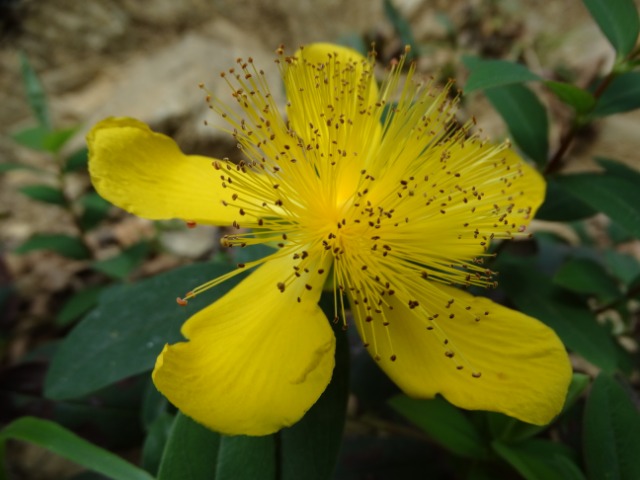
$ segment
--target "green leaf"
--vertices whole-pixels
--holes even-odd
[[[470,73],[463,91],[467,94],[476,90],[484,90],[492,88],[541,80],[539,76],[530,71],[526,66],[521,64],[503,60],[483,60],[469,61],[466,58]]]
[[[117,280],[123,280],[136,268],[142,263],[148,254],[149,250],[149,245],[147,241],[142,241],[127,248],[120,253],[113,257],[93,263],[92,268]]]
[[[602,173],[586,173],[558,176],[557,181],[569,192],[593,208],[604,213],[635,237],[640,238],[640,191],[637,184],[630,179],[615,175],[610,170]]]
[[[143,445],[142,452],[142,457],[141,464],[144,469],[154,475],[158,472],[162,456],[174,422],[174,416],[168,413],[164,412],[154,420],[149,427],[148,432]]]
[[[638,449],[640,445],[640,412],[621,384],[609,375],[601,373],[595,381],[592,388],[586,404],[584,420],[584,457],[590,479],[608,479],[635,480],[640,478],[640,463],[638,459]]]
[[[211,431],[182,414],[178,413],[176,417],[164,450],[158,473],[157,480],[215,480],[217,457],[221,436],[217,433]]]
[[[561,101],[570,106],[579,114],[585,114],[591,111],[594,107],[596,103],[595,97],[589,92],[574,85],[562,82],[550,81],[544,81],[545,84]]]
[[[617,52],[619,57],[623,57],[629,54],[634,48],[640,27],[640,23],[637,8],[633,0],[583,0],[585,5],[604,34]]]
[[[10,439],[25,441],[40,446],[89,469],[105,475],[114,480],[153,480],[152,476],[114,454],[92,444],[53,422],[30,417],[23,417],[13,422],[0,431],[0,453],[3,453],[5,442]],[[6,478],[4,470],[0,464],[0,479]],[[4,459],[4,454],[1,455],[0,462]]]
[[[411,27],[408,21],[406,20],[395,6],[392,0],[384,0],[384,13],[393,26],[403,45],[411,47],[411,51],[408,53],[407,58],[412,60],[419,52],[419,47],[415,40]]]
[[[22,254],[37,250],[50,250],[68,258],[80,260],[87,259],[91,255],[84,243],[78,237],[62,234],[37,234],[26,241],[15,250],[15,253]]]
[[[570,193],[552,177],[547,178],[547,189],[545,201],[536,214],[536,218],[542,220],[566,222],[585,219],[596,215],[597,211]]]
[[[28,102],[32,110],[40,125],[48,130],[51,130],[51,122],[45,93],[41,83],[27,56],[21,52],[20,57],[22,78]]]
[[[349,347],[346,333],[340,324],[332,324],[336,338],[336,364],[331,381],[319,399],[299,422],[279,433],[279,439],[281,463],[279,467],[280,475],[278,480],[296,480],[300,479],[321,480],[332,478],[343,435],[349,391]],[[333,315],[333,295],[323,295],[321,302],[324,311]]]
[[[196,286],[230,271],[232,267],[205,263],[180,268],[134,284],[120,285],[107,289],[100,297],[98,306],[75,327],[62,342],[52,361],[45,382],[45,395],[54,400],[79,397],[130,376],[151,370],[165,343],[174,343],[183,339],[178,330],[187,318],[225,293],[240,280],[238,276],[190,300],[187,307],[180,307],[173,299]]]
[[[10,163],[0,163],[0,174],[16,170],[28,170],[36,172],[43,172],[42,170],[32,166],[23,164],[15,163]]]
[[[500,287],[505,290],[510,300],[523,312],[540,320],[556,331],[565,345],[595,365],[606,371],[614,371],[617,367],[617,354],[616,347],[608,331],[597,323],[595,316],[586,305],[578,303],[558,287],[552,285],[551,279],[536,270],[530,262],[519,262],[511,265],[499,264],[498,269],[500,273]],[[504,263],[504,254],[501,259]]]
[[[78,131],[79,127],[74,127],[58,130],[53,131],[48,134],[44,139],[43,144],[43,148],[47,151],[55,154],[59,152],[62,148]]]
[[[41,151],[46,151],[44,146],[46,138],[49,132],[48,128],[41,125],[34,127],[29,127],[11,135],[12,139],[18,144],[31,149]]]
[[[572,459],[572,451],[562,444],[540,439],[531,439],[515,445],[507,445],[497,441],[492,442],[492,446],[496,453],[505,460],[513,467],[527,480],[582,480],[586,478]]]
[[[488,454],[483,440],[473,424],[461,411],[440,397],[429,400],[421,400],[409,398],[405,395],[396,395],[388,401],[391,407],[405,417],[444,447],[459,456],[474,459],[486,459]]]
[[[621,74],[614,79],[599,99],[592,113],[594,116],[599,117],[626,112],[640,108],[640,72],[635,71]]]
[[[47,185],[30,185],[19,188],[19,191],[30,198],[42,202],[62,206],[66,206],[66,198],[61,190]]]
[[[219,448],[215,480],[277,480],[276,458],[277,458],[275,435],[261,437],[236,436],[232,437],[222,436]],[[297,477],[301,478],[310,479],[315,477]]]
[[[523,85],[514,84],[485,90],[485,94],[494,107],[500,114],[504,120],[515,142],[523,152],[541,166],[546,163],[548,152],[548,120],[545,108],[534,93]]]
[[[640,263],[635,257],[621,253],[612,249],[607,249],[604,253],[605,260],[608,267],[618,279],[628,286],[636,277],[640,275]]]
[[[101,197],[95,192],[89,192],[80,199],[80,202],[84,208],[80,221],[83,229],[87,231],[90,230],[98,225],[107,217],[112,205]]]
[[[584,294],[596,294],[601,301],[606,302],[618,298],[621,294],[620,290],[616,281],[605,269],[602,265],[592,260],[584,258],[575,258],[567,261],[556,274],[553,280],[555,284],[577,293]]]
[[[84,147],[70,155],[66,160],[63,170],[64,173],[78,171],[87,169],[88,161],[88,149]]]
[[[65,327],[77,320],[83,315],[93,308],[98,302],[98,298],[100,293],[105,287],[101,285],[89,287],[79,291],[69,298],[57,313],[55,321],[56,325],[60,327]]]

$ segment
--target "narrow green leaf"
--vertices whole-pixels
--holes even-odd
[[[580,220],[591,217],[597,214],[597,211],[570,193],[552,177],[547,178],[547,190],[545,200],[543,204],[536,214],[536,218],[542,220],[566,222]]]
[[[349,390],[349,348],[346,334],[339,323],[333,326],[336,337],[336,364],[331,381],[319,399],[298,423],[279,432],[280,446],[280,480],[296,480],[304,478],[310,480],[323,480],[332,478],[340,447],[344,428]],[[323,295],[321,302],[324,311],[333,313],[332,295]]]
[[[634,71],[621,74],[614,79],[599,99],[592,113],[594,116],[599,117],[626,112],[640,108],[640,72]]]
[[[419,52],[419,47],[415,40],[411,27],[408,21],[406,20],[395,6],[392,0],[384,0],[384,10],[385,14],[393,26],[403,45],[407,45],[411,47],[411,50],[408,55],[408,59],[413,59]]]
[[[635,237],[640,238],[640,190],[637,183],[615,175],[609,172],[601,173],[586,173],[558,176],[557,180],[567,191],[595,209],[604,213]]]
[[[484,441],[470,420],[458,409],[440,397],[430,400],[421,400],[409,398],[405,395],[398,395],[388,400],[391,407],[425,432],[444,447],[457,455],[468,458],[475,459],[487,458],[488,453]]]
[[[38,168],[27,165],[16,163],[0,163],[0,174],[16,170],[28,170],[38,172],[43,172]]]
[[[631,52],[635,45],[640,27],[640,23],[637,8],[633,0],[583,0],[585,5],[600,28],[620,57],[624,57]]]
[[[602,265],[592,260],[584,258],[574,258],[567,261],[552,279],[555,284],[577,293],[584,294],[595,294],[603,302],[610,301],[619,297],[621,293],[616,281]]]
[[[513,467],[527,480],[584,480],[585,476],[571,458],[572,453],[565,445],[541,439],[531,439],[518,444],[510,445],[495,441],[491,444],[497,454],[509,463]]]
[[[485,90],[485,94],[494,107],[500,114],[504,120],[515,142],[523,152],[541,166],[546,163],[548,152],[548,123],[547,114],[544,106],[533,92],[523,85],[514,84]]]
[[[53,153],[58,153],[62,148],[78,131],[80,127],[65,128],[67,129],[56,130],[51,132],[44,138],[43,143],[43,148],[47,151]]]
[[[55,324],[61,327],[65,327],[77,320],[83,315],[93,308],[98,302],[98,298],[100,293],[105,287],[101,285],[89,287],[79,291],[67,300],[56,315]]]
[[[530,71],[525,65],[503,60],[481,60],[474,62],[470,62],[470,73],[463,91],[467,94],[476,90],[484,90],[492,88],[541,80],[539,76]]]
[[[11,138],[18,144],[33,150],[46,151],[45,146],[45,140],[49,132],[47,128],[41,125],[33,127],[29,127],[12,134]]]
[[[62,206],[66,206],[66,200],[64,194],[60,189],[46,185],[30,185],[19,188],[19,191],[30,198],[42,202]]]
[[[156,418],[149,427],[148,432],[143,445],[142,452],[142,457],[141,464],[144,469],[155,476],[157,473],[161,462],[162,456],[174,422],[174,416],[168,413],[164,412]]]
[[[48,130],[51,130],[51,122],[45,93],[39,78],[32,66],[27,56],[21,52],[20,55],[22,78],[28,102],[32,110],[40,125]]]
[[[148,242],[144,241],[133,245],[124,250],[119,254],[113,257],[93,263],[92,268],[97,271],[101,272],[117,280],[123,280],[136,268],[142,263],[148,254],[149,250],[149,246]]]
[[[153,480],[153,477],[143,470],[138,468],[112,453],[96,446],[81,438],[57,424],[49,421],[30,417],[23,417],[13,422],[0,431],[0,453],[4,448],[4,443],[9,439],[25,441],[40,446],[89,469],[105,475],[114,480]],[[0,479],[4,478],[4,470],[0,464]]]
[[[61,234],[37,234],[26,241],[14,251],[15,253],[22,254],[37,250],[51,250],[65,257],[80,260],[86,259],[90,257],[90,253],[84,243],[77,237]]]
[[[261,437],[236,436],[232,437],[224,436],[221,439],[218,455],[215,480],[277,480],[276,455],[276,435],[270,435]],[[302,478],[313,478],[311,477],[298,477]]]
[[[616,346],[607,330],[597,323],[594,315],[586,305],[578,303],[560,289],[552,285],[551,279],[539,272],[529,263],[520,262],[512,265],[499,264],[500,279],[499,286],[507,292],[509,298],[521,311],[538,319],[554,329],[565,345],[592,363],[609,372],[614,371],[617,367],[617,359]]]
[[[107,289],[100,297],[98,306],[77,325],[62,342],[53,359],[45,381],[45,395],[52,399],[76,398],[123,379],[152,369],[156,358],[166,343],[174,343],[183,339],[178,330],[187,318],[225,293],[239,281],[239,277],[229,280],[191,300],[187,307],[179,307],[174,299],[196,286],[230,271],[232,267],[205,263],[180,268],[134,284],[120,285]]]
[[[157,480],[211,480],[215,479],[217,459],[221,436],[217,433],[211,431],[182,414],[178,412],[164,450],[158,473]]]
[[[566,83],[553,81],[544,81],[545,84],[561,101],[570,106],[579,114],[585,114],[592,110],[595,105],[596,101],[595,97],[589,92],[574,85]]]
[[[640,478],[640,463],[638,459],[638,449],[640,445],[640,412],[623,387],[611,376],[601,373],[595,381],[592,388],[586,404],[584,420],[584,456],[589,477],[595,479],[608,479],[635,480]]]

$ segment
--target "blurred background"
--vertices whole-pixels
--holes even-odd
[[[84,136],[92,124],[107,116],[132,116],[150,124],[154,129],[171,135],[185,152],[224,157],[238,152],[230,137],[215,130],[218,121],[207,107],[198,84],[202,82],[223,99],[227,88],[217,74],[233,66],[237,57],[250,57],[269,73],[275,94],[279,80],[273,61],[275,49],[282,43],[291,53],[300,45],[317,41],[338,42],[366,52],[374,42],[382,65],[398,55],[406,43],[413,45],[419,72],[441,79],[454,78],[461,89],[468,74],[461,62],[463,54],[519,61],[547,79],[567,80],[584,87],[614,62],[614,53],[581,2],[574,0],[223,0],[95,0],[84,2],[69,0],[0,0],[0,163],[22,167],[4,167],[0,176],[0,422],[25,413],[48,417],[57,407],[40,396],[50,348],[94,305],[100,289],[111,282],[136,280],[191,262],[220,255],[215,228],[201,227],[191,231],[169,221],[159,226],[108,207],[95,197],[87,177]],[[579,135],[569,153],[569,169],[591,169],[591,158],[602,154],[640,168],[640,112],[636,110],[596,122]],[[37,123],[27,93],[32,75],[39,79],[53,129],[69,132],[59,148],[33,148],[33,140],[22,134]],[[26,445],[13,449],[15,468],[24,478],[61,478],[76,468],[39,448]],[[506,138],[506,126],[480,92],[463,99],[461,118],[474,116],[485,134],[496,139]],[[60,255],[61,249],[23,248],[34,235],[77,235],[81,230],[84,255]],[[568,107],[544,92],[538,92],[554,118],[549,137],[553,150],[570,117]],[[27,188],[35,184],[62,189],[62,199],[44,201]],[[98,428],[83,431],[94,441],[110,446],[132,448],[127,442],[118,443]],[[597,241],[608,243],[607,235],[598,236],[603,221],[597,217],[589,225]],[[621,251],[640,257],[636,240],[620,246]],[[559,228],[559,235],[576,236],[571,230]],[[76,166],[68,167],[69,158],[77,158]]]

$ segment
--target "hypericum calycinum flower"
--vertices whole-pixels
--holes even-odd
[[[553,331],[535,319],[455,288],[469,285],[492,286],[492,273],[481,265],[489,243],[524,231],[544,197],[545,181],[505,145],[490,145],[455,123],[455,101],[449,98],[450,86],[441,91],[415,82],[413,66],[402,82],[400,60],[378,88],[373,76],[373,59],[336,45],[313,44],[288,57],[279,49],[278,60],[288,99],[285,116],[273,101],[263,73],[249,59],[223,75],[240,109],[226,108],[223,102],[208,97],[211,107],[225,118],[246,159],[239,163],[183,155],[173,141],[133,119],[108,119],[97,124],[88,136],[91,178],[99,194],[138,216],[154,219],[177,218],[192,222],[234,226],[238,232],[224,238],[224,245],[238,247],[266,244],[276,247],[273,253],[192,291],[181,302],[243,270],[255,269],[245,280],[218,301],[192,316],[181,329],[187,341],[164,347],[152,375],[157,388],[184,413],[212,429],[229,434],[266,435],[298,421],[320,396],[331,379],[334,363],[335,335],[317,302],[326,283],[334,285],[335,319],[346,323],[347,300],[363,343],[384,371],[411,397],[429,398],[439,394],[461,408],[498,411],[535,424],[546,424],[561,410],[572,372],[565,349]]]

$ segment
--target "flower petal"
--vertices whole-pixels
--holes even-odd
[[[453,404],[466,409],[498,411],[530,423],[541,425],[548,423],[561,411],[571,377],[571,367],[564,346],[552,330],[537,320],[497,304],[484,297],[476,297],[455,288],[439,286],[430,292],[433,296],[418,299],[420,307],[411,309],[393,298],[390,303],[393,308],[388,314],[390,324],[386,327],[378,320],[362,324],[361,334],[368,338],[375,337],[380,366],[404,392],[413,397],[430,398],[440,393]],[[395,361],[390,360],[391,355],[397,356]]]
[[[321,291],[322,280],[309,291],[298,278],[282,292],[277,288],[277,281],[291,276],[292,263],[289,257],[269,261],[218,301],[194,315],[183,326],[182,333],[189,341],[167,346],[158,358],[153,376],[157,388],[182,412],[210,428],[225,434],[266,435],[297,422],[320,396],[330,381],[334,365],[335,338],[327,319],[317,303]]]
[[[89,169],[94,186],[101,196],[118,206],[136,215],[154,220],[177,218],[184,220],[221,225],[232,224],[238,212],[223,206],[222,201],[228,195],[220,186],[219,176],[211,165],[212,159],[206,157],[183,154],[175,142],[169,137],[152,131],[145,123],[129,118],[108,118],[95,125],[87,137],[89,149]]]

